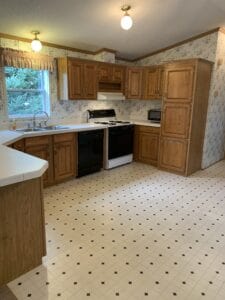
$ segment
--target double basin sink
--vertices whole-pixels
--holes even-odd
[[[51,126],[40,127],[28,128],[20,129],[16,129],[16,131],[23,132],[32,132],[43,131],[60,130],[69,129],[69,127],[67,126],[57,125],[53,126],[53,125]]]

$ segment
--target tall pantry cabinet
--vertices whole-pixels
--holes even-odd
[[[201,59],[193,59],[174,62],[165,65],[165,70],[162,112],[162,116],[160,137],[159,168],[185,175],[190,175],[201,168],[202,154],[206,120],[211,75],[212,63]]]

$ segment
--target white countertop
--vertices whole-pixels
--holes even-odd
[[[141,125],[155,127],[159,127],[162,125],[159,123],[154,123],[148,120],[132,120],[132,122],[136,125]]]
[[[41,177],[48,167],[48,162],[44,160],[35,157],[13,149],[11,149],[5,146],[0,145],[0,163],[1,167],[0,172],[0,187],[27,180],[39,177]]]
[[[4,130],[0,131],[0,187],[19,182],[42,176],[48,167],[48,162],[46,161],[30,155],[7,147],[7,145],[11,144],[25,137],[39,136],[42,135],[57,134],[69,132],[77,132],[81,131],[90,130],[103,129],[108,127],[104,125],[98,124],[82,123],[84,124],[79,124],[65,125],[68,129],[47,130],[43,131],[25,132],[21,132],[8,130]],[[160,124],[151,123],[150,121],[130,120],[133,124],[149,126],[160,127]]]

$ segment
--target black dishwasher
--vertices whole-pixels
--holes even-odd
[[[102,129],[98,130],[94,130],[79,132],[78,135],[78,177],[79,177],[99,171],[103,166],[103,147],[104,131],[105,130]]]

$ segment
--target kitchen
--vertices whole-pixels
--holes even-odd
[[[119,57],[115,50],[104,48],[98,51],[73,49],[65,46],[61,48],[44,42],[40,56],[49,58],[44,67],[49,71],[49,86],[44,85],[50,100],[43,107],[50,117],[37,111],[29,117],[8,117],[7,111],[14,108],[7,105],[7,95],[16,91],[9,89],[11,69],[6,72],[1,68],[0,78],[1,92],[0,102],[1,150],[1,210],[2,228],[9,222],[13,228],[13,222],[20,212],[26,222],[17,222],[17,226],[26,226],[27,222],[37,227],[34,241],[34,231],[22,228],[23,235],[14,237],[13,231],[1,233],[2,239],[20,239],[35,258],[30,265],[24,257],[24,262],[16,267],[16,261],[7,258],[23,253],[7,245],[1,258],[6,271],[0,278],[19,299],[57,299],[83,299],[87,297],[101,299],[122,297],[126,299],[171,299],[175,297],[210,297],[216,291],[219,300],[224,298],[224,283],[219,274],[216,279],[204,280],[203,271],[193,265],[191,272],[200,273],[195,279],[187,275],[188,264],[184,266],[179,256],[188,257],[187,263],[202,263],[208,271],[208,277],[215,278],[213,271],[223,275],[224,270],[218,267],[210,268],[210,261],[223,265],[224,258],[221,251],[212,240],[214,250],[208,253],[202,240],[200,249],[195,246],[191,236],[185,233],[176,211],[180,211],[182,219],[199,241],[204,233],[200,230],[212,230],[223,246],[222,220],[219,216],[223,209],[224,157],[225,134],[224,119],[224,29],[216,28],[193,36],[156,53],[140,57],[135,61]],[[1,59],[8,68],[14,57],[24,51],[30,51],[30,41],[2,33],[0,37]],[[181,276],[189,277],[179,284],[162,273],[171,272],[163,266],[170,263],[169,252],[174,237],[179,243],[178,232],[188,236],[176,247],[173,263],[179,265],[178,269],[169,266],[175,279]],[[82,134],[98,132],[98,156],[91,156],[90,143]],[[110,132],[120,131],[123,127],[133,134],[110,145]],[[206,217],[207,207],[203,209],[202,214],[194,200],[206,197],[208,210],[219,208],[216,213]],[[128,149],[111,161],[107,157],[113,146],[122,144],[121,150]],[[100,162],[81,172],[80,163],[96,161]],[[192,208],[197,214],[186,215],[189,201],[193,202]],[[21,210],[18,200],[30,209],[29,216]],[[158,266],[159,271],[143,265],[146,260]],[[203,262],[199,257],[204,251],[210,259]],[[158,122],[160,108],[162,112],[161,124],[154,123],[154,114]],[[44,200],[43,204],[41,176],[44,172]],[[214,280],[220,288],[211,287],[208,282]],[[24,186],[15,191],[12,187],[22,182]],[[185,245],[194,248],[194,252],[185,249]],[[12,202],[7,201],[13,190]],[[30,201],[35,201],[35,206],[29,207]],[[98,124],[102,122],[114,121],[110,124]],[[198,222],[204,220],[206,228]],[[6,214],[6,207],[12,213]],[[122,244],[125,252],[119,250]],[[76,267],[69,266],[76,261]],[[31,61],[35,65],[35,55]],[[194,226],[200,226],[196,232]],[[121,157],[128,159],[121,162]],[[137,279],[138,286],[133,285]],[[160,258],[154,257],[157,252]],[[186,271],[182,273],[182,265]],[[166,243],[169,248],[164,250]],[[157,212],[162,211],[161,217]],[[96,280],[94,274],[97,269]]]

